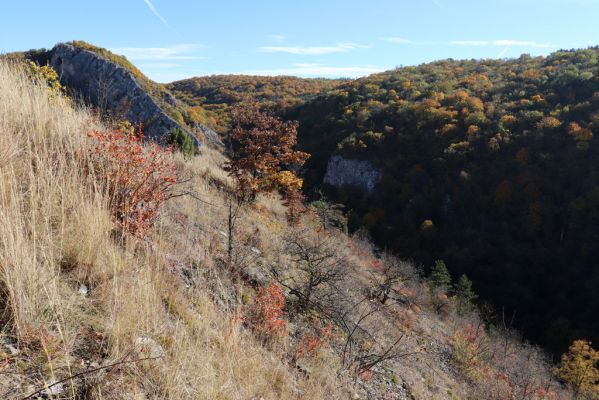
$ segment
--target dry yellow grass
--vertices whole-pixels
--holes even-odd
[[[335,398],[340,391],[333,371],[324,367],[310,378],[301,378],[282,359],[283,348],[266,349],[241,327],[236,316],[237,306],[220,308],[201,279],[192,287],[186,286],[176,266],[196,262],[208,272],[214,269],[212,259],[222,239],[218,233],[225,220],[222,192],[217,186],[230,184],[228,176],[218,166],[224,159],[217,153],[206,149],[190,164],[175,156],[182,173],[193,177],[188,186],[213,206],[188,197],[176,199],[165,212],[150,245],[143,246],[136,243],[117,244],[111,237],[112,226],[104,195],[97,185],[87,158],[88,145],[85,133],[101,125],[85,109],[75,109],[64,98],[49,99],[43,84],[33,84],[14,66],[0,63],[0,302],[2,308],[2,337],[5,342],[15,341],[20,353],[8,356],[3,368],[7,374],[0,378],[0,398],[18,398],[89,368],[160,354],[160,359],[125,364],[86,375],[85,379],[72,379],[48,389],[68,398],[111,399],[128,398],[197,399],[248,399]]]

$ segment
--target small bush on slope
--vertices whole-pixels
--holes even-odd
[[[576,395],[582,398],[596,398],[599,394],[599,352],[593,348],[590,342],[583,340],[576,340],[570,347],[567,353],[562,356],[560,366],[556,371],[559,377],[563,379],[571,385]]]
[[[250,320],[252,326],[259,336],[265,341],[277,338],[284,334],[286,329],[286,322],[282,317],[284,316],[285,298],[279,286],[272,281],[268,286],[259,288],[254,302],[250,310]]]
[[[176,169],[171,159],[171,148],[165,149],[154,143],[142,145],[143,134],[139,131],[132,134],[119,131],[107,132],[95,131],[88,134],[94,141],[94,146],[91,158],[99,172],[106,189],[109,200],[109,206],[117,227],[122,231],[140,238],[145,237],[154,222],[159,216],[161,206],[174,195],[172,189],[177,182]]]
[[[168,143],[180,151],[187,157],[192,157],[195,153],[196,149],[193,141],[191,137],[182,130],[178,128],[174,128],[174,129],[170,131],[167,139]]]

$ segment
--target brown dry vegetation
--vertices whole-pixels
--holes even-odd
[[[146,241],[116,239],[107,200],[89,158],[91,144],[86,134],[103,126],[85,110],[73,108],[70,102],[60,97],[48,98],[44,84],[32,84],[22,73],[0,62],[0,305],[2,309],[0,398],[18,399],[40,390],[59,399],[324,399],[345,398],[426,399],[471,398],[468,393],[484,393],[480,384],[451,362],[453,338],[469,321],[457,317],[451,298],[440,316],[431,309],[432,296],[411,265],[397,262],[401,273],[393,278],[393,287],[385,304],[371,296],[373,283],[381,282],[381,260],[366,241],[351,239],[336,230],[324,230],[314,214],[305,215],[301,228],[289,228],[285,218],[285,209],[277,195],[265,194],[241,213],[235,252],[236,274],[226,267],[226,197],[234,185],[220,166],[227,160],[218,152],[205,148],[190,162],[179,154],[172,155],[182,182],[176,190],[188,194],[170,200]],[[294,292],[288,288],[284,291],[289,305],[285,335],[266,341],[254,334],[247,316],[257,288],[270,282],[276,269],[297,283],[303,272],[289,249],[289,239],[300,236],[307,243],[320,243],[326,235],[326,250],[335,249],[334,259],[343,266],[343,274],[327,289],[321,285],[301,311],[294,312]],[[321,346],[305,346],[331,327]],[[511,368],[507,362],[501,365],[485,360],[489,368]],[[545,365],[535,362],[543,379],[547,380]],[[521,348],[510,345],[510,355]]]
[[[205,288],[187,289],[175,269],[191,260],[206,260],[219,234],[208,221],[221,222],[219,208],[185,199],[171,205],[156,233],[151,246],[141,246],[134,242],[118,245],[111,236],[112,227],[106,199],[88,168],[86,133],[99,125],[85,110],[75,110],[63,99],[48,100],[43,86],[31,84],[24,76],[1,63],[0,68],[0,144],[3,154],[0,175],[0,264],[2,291],[3,339],[19,350],[6,356],[0,391],[1,398],[18,398],[72,375],[92,368],[146,357],[138,343],[160,344],[165,354],[156,360],[123,364],[60,384],[64,397],[82,396],[84,390],[86,398],[133,398],[137,395],[153,398],[296,398],[300,392],[315,399],[328,385],[312,383],[310,379],[296,380],[293,371],[274,353],[265,349],[234,321],[235,307],[218,308]],[[201,216],[202,245],[177,223],[191,215]],[[215,168],[209,155],[187,166],[181,156],[177,160],[179,166],[201,174]],[[218,190],[212,189],[207,180],[196,188],[207,201],[219,202]],[[226,180],[226,175],[218,170],[206,178]],[[198,262],[202,272],[209,274],[210,262]],[[334,378],[324,373],[318,379],[325,382]],[[81,288],[90,290],[88,295],[79,294]],[[157,348],[152,357],[163,353]]]

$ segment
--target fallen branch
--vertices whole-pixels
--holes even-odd
[[[111,364],[94,368],[90,370],[83,371],[58,381],[50,385],[46,385],[44,388],[37,390],[26,396],[20,399],[25,400],[30,399],[39,394],[53,387],[68,381],[75,379],[103,370],[115,367],[121,365],[135,363],[148,360],[153,360],[158,359],[163,357],[161,355],[156,357],[149,357],[140,359],[132,360],[122,360],[118,362]]]

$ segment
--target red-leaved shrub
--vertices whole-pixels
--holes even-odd
[[[99,171],[109,197],[109,205],[116,226],[124,233],[128,233],[136,237],[143,238],[160,214],[160,208],[165,201],[172,197],[172,188],[177,182],[175,165],[170,157],[172,149],[162,147],[154,143],[142,144],[143,134],[139,131],[132,134],[120,131],[95,131],[88,134],[93,140],[94,144],[92,157]]]
[[[285,314],[285,299],[280,287],[272,281],[268,286],[259,288],[253,305],[251,310],[250,320],[253,328],[259,336],[266,340],[276,337],[285,332],[286,326],[286,320],[282,318]]]
[[[314,357],[318,354],[319,350],[328,345],[329,341],[333,335],[333,326],[334,325],[330,324],[320,329],[319,334],[313,333],[307,333],[302,336],[298,343],[296,350],[296,357]]]

